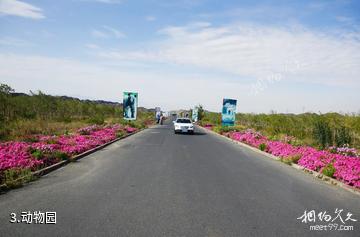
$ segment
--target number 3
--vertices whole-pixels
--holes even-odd
[[[10,223],[15,223],[16,221],[16,213],[11,213],[10,216],[11,216]]]

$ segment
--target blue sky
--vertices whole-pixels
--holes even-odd
[[[134,90],[140,93],[140,106],[151,107],[160,106],[165,109],[189,108],[200,103],[206,108],[215,111],[220,111],[222,98],[227,97],[238,99],[238,112],[260,112],[270,111],[298,113],[306,111],[319,112],[359,112],[360,90],[360,2],[352,0],[304,1],[218,1],[198,0],[163,1],[149,0],[145,1],[113,0],[66,0],[60,1],[0,0],[0,82],[9,84],[18,91],[41,90],[48,94],[74,96],[85,98],[121,101],[122,91]]]

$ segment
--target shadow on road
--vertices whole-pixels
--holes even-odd
[[[171,126],[163,125],[160,125],[160,126],[147,128],[151,130],[152,129],[169,129],[170,127]]]
[[[187,135],[191,136],[202,135],[206,135],[206,133],[200,132],[195,132],[194,134],[184,133],[178,133],[175,135]]]

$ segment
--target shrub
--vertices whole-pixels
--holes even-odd
[[[136,120],[137,121],[122,120],[120,123],[124,125],[124,126],[136,128],[140,129],[145,127],[145,124],[141,122]]]
[[[62,116],[57,119],[55,120],[59,122],[70,123],[72,122],[72,118],[69,116]]]
[[[298,162],[301,158],[302,157],[301,154],[297,154],[297,155],[287,157],[288,160],[293,163],[297,164]]]
[[[45,142],[48,144],[57,144],[57,140],[54,138],[52,139],[50,139]]]
[[[265,143],[261,143],[259,146],[259,148],[261,151],[265,151],[267,147]]]
[[[42,159],[44,156],[43,152],[40,150],[35,149],[35,150],[31,152],[31,155],[38,160]]]
[[[327,176],[330,177],[334,177],[334,174],[336,170],[333,165],[334,164],[329,164],[323,168],[322,173]]]
[[[16,188],[21,186],[25,183],[31,181],[33,178],[32,174],[30,169],[20,168],[13,168],[4,171],[4,181],[5,185],[9,188]]]
[[[67,154],[63,152],[57,151],[53,154],[54,159],[55,158],[61,160],[66,160],[70,158],[71,157]]]
[[[280,161],[288,165],[291,165],[293,163],[291,159],[285,158],[280,158]]]
[[[313,133],[314,138],[318,143],[322,149],[330,145],[332,145],[332,133],[331,129],[329,125],[326,121],[322,120],[319,120],[314,124]]]
[[[119,131],[116,133],[116,137],[121,138],[119,137],[123,137],[125,133],[123,132],[125,131]]]
[[[30,143],[38,142],[39,141],[38,137],[31,135],[29,136],[25,136],[22,140],[25,142],[32,142]]]
[[[89,123],[94,124],[100,125],[104,124],[105,121],[103,116],[99,115],[95,115],[97,116],[91,117],[88,121]]]
[[[197,106],[198,110],[198,119],[199,121],[203,119],[204,117],[205,112],[202,105],[199,105]]]
[[[221,134],[235,131],[243,131],[244,129],[244,127],[240,125],[232,126],[219,126],[221,125],[213,127],[213,131],[214,131]]]
[[[343,126],[340,127],[340,128],[336,130],[335,135],[335,142],[337,147],[343,146],[347,144],[351,144],[352,140],[349,129]]]

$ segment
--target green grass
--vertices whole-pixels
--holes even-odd
[[[11,189],[20,187],[25,183],[29,182],[29,181],[33,180],[34,177],[33,177],[30,169],[14,168],[3,171],[4,174],[3,178],[2,176],[3,182],[0,182],[5,184],[7,188]]]
[[[327,176],[333,178],[334,176],[335,171],[336,171],[335,167],[331,164],[328,164],[327,166],[323,168],[322,173]]]
[[[265,151],[267,147],[266,144],[262,143],[259,145],[259,149],[262,151]]]
[[[13,89],[7,85],[0,83],[0,141],[15,140],[22,140],[31,139],[32,135],[36,134],[53,135],[57,135],[68,134],[82,127],[94,124],[104,125],[105,124],[119,123],[139,128],[145,127],[149,121],[153,121],[154,114],[139,108],[137,120],[129,122],[122,119],[122,106],[119,104],[112,104],[100,103],[92,101],[84,101],[74,98],[69,98],[47,95],[39,91],[36,93],[30,92],[30,95],[15,95]]]
[[[246,129],[250,128],[260,132],[271,139],[276,140],[282,140],[282,137],[287,135],[295,137],[296,139],[292,141],[292,145],[308,145],[321,148],[336,145],[340,146],[347,143],[351,146],[360,149],[360,116],[357,114],[343,114],[335,113],[317,114],[313,113],[293,114],[250,114],[240,113],[236,115],[236,123],[235,127],[241,127],[242,129]],[[208,123],[215,125],[215,130],[222,132],[225,129],[231,129],[231,127],[227,128],[221,128],[221,114],[213,112],[206,112],[203,119],[200,124],[204,125]]]

